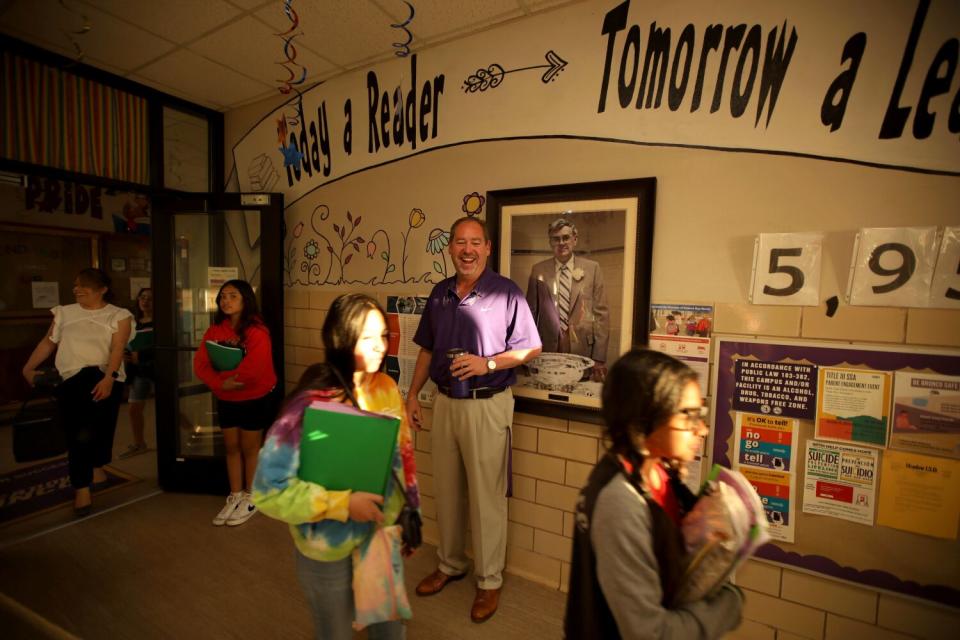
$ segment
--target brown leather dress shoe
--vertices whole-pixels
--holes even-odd
[[[490,590],[478,588],[471,611],[471,618],[473,622],[478,623],[484,622],[493,616],[498,607],[500,592],[500,588]]]
[[[450,582],[460,580],[464,578],[466,574],[462,574],[455,576],[450,576],[437,569],[421,581],[416,588],[417,595],[422,596],[430,596],[438,593]]]

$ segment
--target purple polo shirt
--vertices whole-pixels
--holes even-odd
[[[417,345],[431,352],[430,378],[441,387],[449,387],[451,383],[450,362],[446,355],[447,349],[462,348],[473,354],[490,357],[507,351],[542,347],[539,334],[524,294],[513,281],[486,268],[470,293],[461,300],[456,293],[456,276],[445,279],[433,288],[413,340]],[[471,388],[510,386],[516,382],[516,375],[513,368],[470,378]]]

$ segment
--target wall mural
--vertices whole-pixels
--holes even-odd
[[[485,69],[481,68],[469,76],[462,85],[463,91],[470,93],[495,88],[501,84],[506,74],[537,69],[547,69],[541,76],[541,80],[544,84],[554,81],[559,73],[566,67],[567,63],[551,49],[545,56],[547,65],[537,65],[508,70],[504,70],[500,64],[494,63],[490,65]]]
[[[407,216],[405,229],[391,237],[390,232],[380,226],[367,235],[363,214],[354,216],[348,209],[342,216],[331,216],[330,208],[323,203],[313,208],[307,221],[297,221],[287,233],[284,261],[285,285],[358,285],[435,284],[454,274],[447,252],[450,236],[448,228],[434,227],[426,231],[427,214],[420,208],[412,208]],[[462,196],[461,212],[472,217],[480,217],[486,198],[475,191]],[[432,259],[431,270],[408,269],[408,261],[412,252],[423,252]]]
[[[405,33],[396,44],[397,57],[301,91],[293,67],[283,89],[298,94],[252,127],[233,149],[239,190],[281,190],[288,208],[327,184],[419,154],[481,141],[564,138],[628,144],[784,155],[960,177],[957,135],[960,131],[960,63],[954,25],[960,23],[960,4],[947,0],[894,3],[877,13],[869,0],[754,3],[718,6],[709,0],[635,2],[610,0],[579,4],[536,15],[416,53],[409,53],[414,6],[405,22],[389,25]],[[415,228],[404,213],[384,222],[401,228],[364,228],[364,217],[344,210],[308,216],[287,257],[289,284],[382,284],[432,282],[449,270],[435,251],[451,218],[425,221]],[[285,0],[292,26],[284,36],[284,54],[295,54],[296,15]],[[506,81],[507,75],[540,72],[540,83]],[[543,64],[531,64],[531,51],[545,51]],[[447,79],[458,83],[459,91],[447,91]],[[317,255],[304,244],[314,240]]]

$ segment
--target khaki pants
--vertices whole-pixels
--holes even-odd
[[[487,399],[452,399],[440,393],[436,397],[433,412],[432,445],[435,491],[440,542],[438,552],[440,570],[449,575],[460,575],[467,571],[470,564],[465,552],[465,535],[467,508],[470,516],[475,573],[478,586],[483,589],[495,589],[501,587],[507,540],[507,462],[510,426],[512,422],[514,401],[511,389]]]

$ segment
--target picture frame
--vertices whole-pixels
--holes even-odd
[[[125,272],[127,269],[127,260],[121,257],[119,258],[110,258],[110,265],[111,271],[116,272]]]
[[[491,261],[500,274],[512,279],[525,293],[544,345],[542,354],[517,370],[518,382],[513,387],[517,411],[598,423],[602,382],[606,367],[633,346],[646,344],[650,318],[650,294],[656,187],[655,177],[487,191],[487,223],[492,242]],[[573,266],[562,275],[559,265],[571,257]],[[569,291],[569,296],[560,295],[560,290]]]

